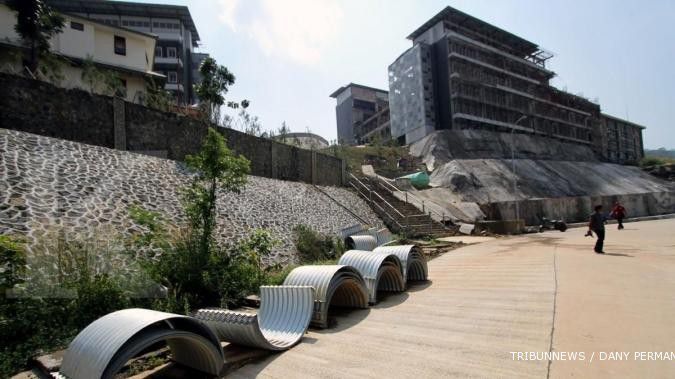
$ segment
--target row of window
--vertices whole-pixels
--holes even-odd
[[[123,20],[121,22],[121,26],[142,27],[146,28],[150,28],[151,24],[149,21]],[[180,30],[180,23],[162,22],[152,22],[152,27],[156,28],[167,29],[171,29]],[[96,21],[109,25],[116,26],[120,26],[120,20],[115,19],[92,18]]]
[[[178,83],[178,76],[176,71],[174,71],[160,72],[162,71],[158,72],[167,76],[167,83],[174,84]]]
[[[177,48],[175,47],[167,47],[157,46],[155,50],[155,56],[158,57],[176,58],[177,56]]]

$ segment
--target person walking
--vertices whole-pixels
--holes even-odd
[[[594,251],[599,254],[604,254],[603,248],[604,246],[605,232],[605,228],[606,216],[602,213],[603,205],[596,205],[594,208],[594,213],[590,215],[589,224],[589,232],[593,231],[596,235],[597,239],[595,244]]]
[[[614,202],[614,207],[612,211],[611,216],[616,219],[617,219],[618,224],[618,228],[619,230],[624,229],[623,222],[624,217],[625,219],[626,212],[625,208],[621,205],[619,201]]]

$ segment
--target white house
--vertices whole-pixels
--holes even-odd
[[[105,92],[102,83],[95,84],[93,90],[87,81],[83,80],[83,66],[90,61],[101,72],[114,73],[120,80],[126,101],[141,103],[147,91],[149,79],[154,79],[160,83],[164,82],[164,76],[153,71],[156,41],[157,37],[153,35],[103,23],[79,16],[64,14],[65,22],[62,32],[51,38],[51,51],[64,61],[60,68],[64,78],[55,84],[67,88],[79,88],[99,93]],[[8,47],[18,49],[22,47],[21,40],[13,28],[16,23],[16,13],[0,2],[0,43],[3,47],[2,51],[9,51]],[[1,70],[22,71],[21,63],[16,54],[3,54]]]

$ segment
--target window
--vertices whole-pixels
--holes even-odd
[[[77,22],[73,21],[72,20],[70,24],[71,28],[72,29],[82,31],[84,30],[84,24]]]
[[[167,57],[172,58],[176,58],[177,56],[177,51],[175,47],[167,47]]]
[[[163,57],[163,50],[161,46],[157,46],[155,50],[155,56],[158,57]]]
[[[118,36],[114,36],[114,53],[118,55],[126,55],[126,39],[123,37]]]
[[[169,71],[167,74],[168,79],[168,83],[177,83],[177,72],[173,71]]]
[[[130,24],[128,20],[122,20],[122,26],[129,26]],[[132,26],[134,26],[133,24]]]

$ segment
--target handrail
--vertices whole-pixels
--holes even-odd
[[[394,207],[377,193],[378,192],[373,191],[372,193],[376,196],[390,208],[399,215],[399,216],[403,218],[408,217],[401,213]]]
[[[422,211],[422,215],[426,215],[425,210],[430,215],[432,213],[440,217],[442,221],[445,221],[445,215],[437,212],[433,210],[426,210],[424,204],[425,201],[418,198],[418,197],[406,190],[402,190],[398,188],[391,183],[385,180],[378,176],[377,175],[378,182],[393,195],[393,191],[405,193],[405,202],[410,204],[418,208],[420,207],[413,202],[408,200],[410,197],[418,203],[421,203]]]

